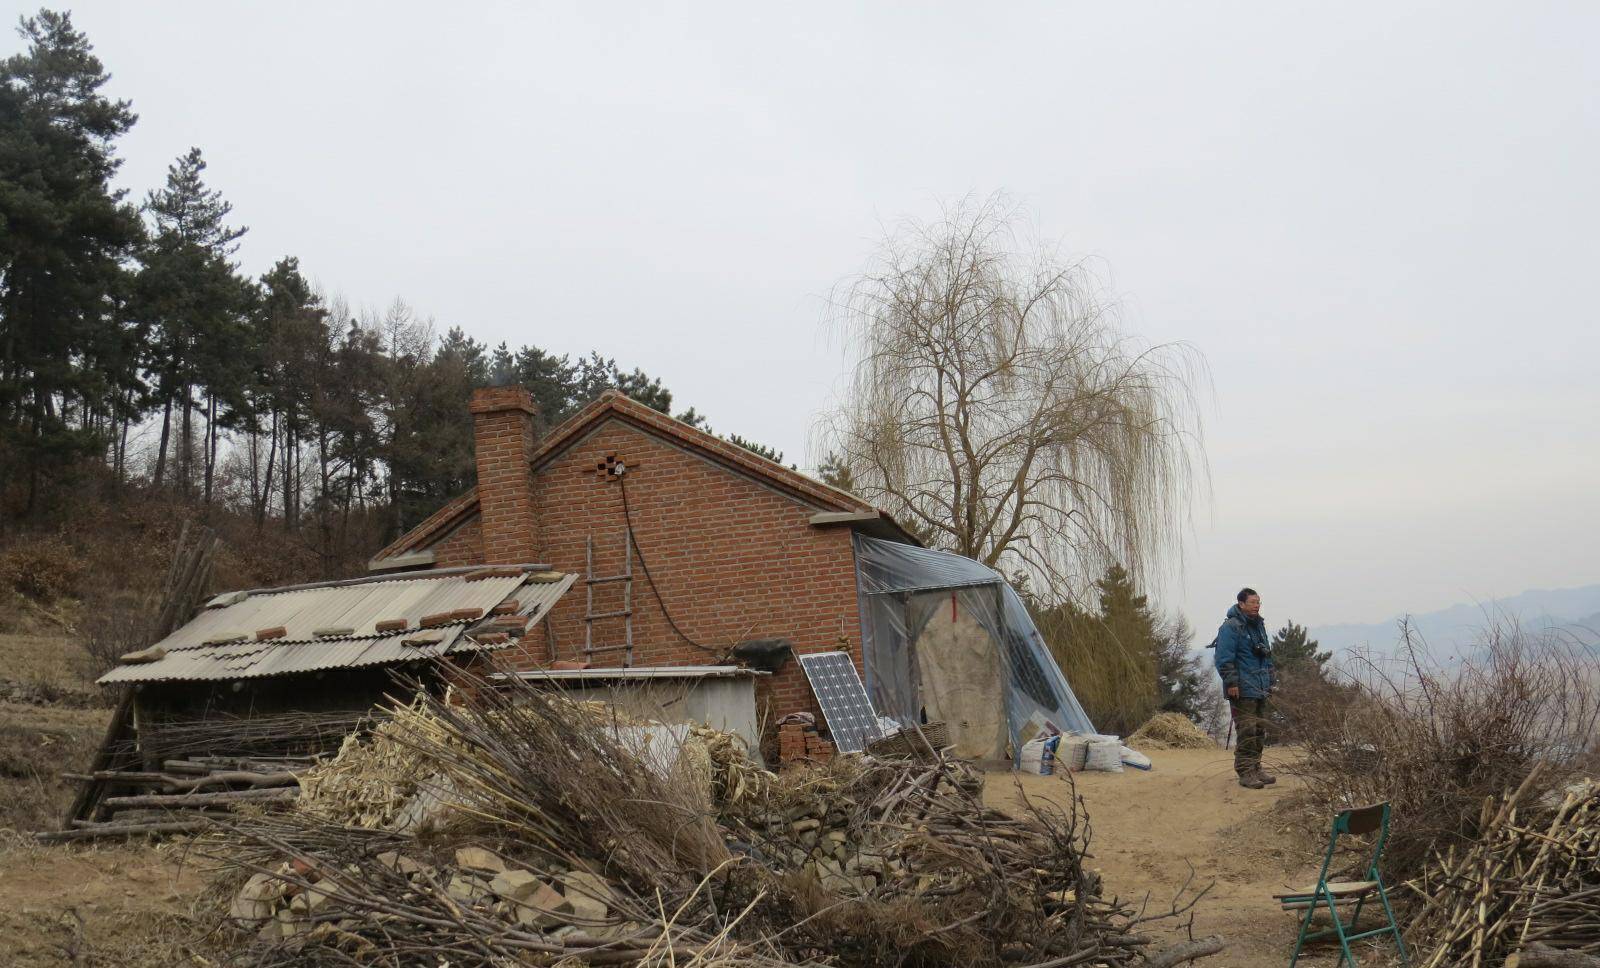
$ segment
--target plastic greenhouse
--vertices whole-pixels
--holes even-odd
[[[962,556],[859,535],[855,537],[858,591],[863,627],[863,663],[868,693],[879,713],[906,725],[942,720],[951,726],[958,754],[989,759],[1013,758],[1027,741],[1047,726],[1062,732],[1094,733],[1092,726],[1016,591],[995,570]]]

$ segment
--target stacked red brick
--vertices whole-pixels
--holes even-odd
[[[785,724],[779,728],[779,764],[785,764],[806,760],[817,762],[826,762],[831,759],[835,751],[834,745],[823,737],[812,727],[799,723]]]

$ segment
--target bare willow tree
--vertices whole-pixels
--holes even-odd
[[[1048,249],[1021,243],[1018,212],[1002,198],[962,204],[934,223],[911,222],[892,235],[868,270],[845,286],[835,302],[856,366],[840,407],[823,421],[816,444],[851,480],[854,489],[939,546],[1009,572],[1028,574],[1056,595],[1081,587],[1115,561],[1141,577],[1186,524],[1194,485],[1204,472],[1195,388],[1205,377],[1202,360],[1184,346],[1145,346],[1121,331],[1095,274],[1083,263],[1062,262]]]

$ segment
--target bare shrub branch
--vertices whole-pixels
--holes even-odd
[[[1531,633],[1503,617],[1495,620],[1459,664],[1439,662],[1409,626],[1402,624],[1400,649],[1394,657],[1360,653],[1345,662],[1340,683],[1299,695],[1291,713],[1307,757],[1296,770],[1305,780],[1313,803],[1328,811],[1383,801],[1394,804],[1394,823],[1385,856],[1386,874],[1397,882],[1418,877],[1433,856],[1469,843],[1479,837],[1485,802],[1529,784],[1522,799],[1535,803],[1570,783],[1574,774],[1592,767],[1600,713],[1600,656],[1557,632]]]

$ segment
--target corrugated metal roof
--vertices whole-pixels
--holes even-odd
[[[391,580],[351,585],[259,592],[232,604],[206,609],[157,645],[168,653],[157,662],[119,666],[98,679],[101,684],[188,680],[230,680],[399,662],[465,652],[504,648],[508,643],[480,644],[467,633],[479,620],[460,620],[429,631],[443,636],[438,643],[421,646],[404,644],[418,637],[421,618],[457,610],[478,609],[484,615],[507,599],[517,602],[517,613],[530,616],[530,630],[574,583],[576,575],[562,575],[551,580],[549,572],[470,580],[463,574],[428,577],[426,572],[397,575]],[[406,619],[407,631],[377,634],[375,624],[394,619]],[[258,642],[253,633],[282,626],[286,635]],[[350,634],[317,638],[317,629],[350,628]]]

